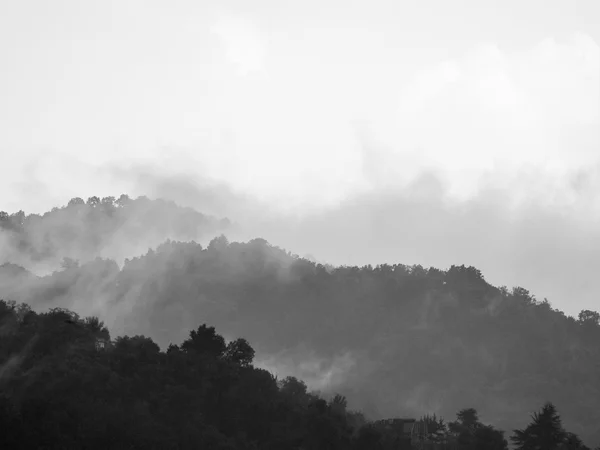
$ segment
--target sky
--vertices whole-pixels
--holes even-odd
[[[0,1],[0,152],[2,163],[0,210],[42,212],[78,196],[131,194],[169,196],[202,210],[209,191],[232,218],[247,222],[246,236],[262,235],[298,254],[307,253],[336,264],[417,263],[445,268],[451,264],[474,264],[495,284],[521,285],[573,314],[585,306],[596,310],[600,294],[592,281],[599,268],[600,226],[600,7],[599,1],[423,0],[418,2],[337,0],[255,1],[53,0]]]

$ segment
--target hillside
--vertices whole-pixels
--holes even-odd
[[[10,214],[0,210],[0,264],[8,262],[21,265],[33,270],[45,273],[58,268],[63,258],[86,261],[99,257],[109,258],[121,261],[126,257],[142,253],[168,239],[191,240],[214,236],[217,232],[226,230],[230,225],[227,219],[220,220],[200,213],[190,208],[183,208],[170,201],[153,200],[143,197],[132,199],[124,194],[117,199],[113,197],[91,197],[86,201],[80,198],[72,198],[66,206],[54,208],[43,214],[26,214],[22,211]]]
[[[247,243],[229,242],[222,237],[213,239],[205,249],[198,243],[167,241],[142,256],[126,260],[122,268],[113,260],[99,258],[85,263],[68,265],[50,275],[26,280],[9,296],[38,308],[59,306],[101,316],[113,333],[149,336],[163,348],[185,339],[188,331],[201,323],[211,323],[228,339],[244,335],[256,350],[256,364],[283,373],[298,375],[314,388],[347,396],[349,406],[363,411],[369,418],[420,416],[429,412],[451,418],[459,409],[475,407],[487,421],[504,430],[512,430],[522,425],[524,418],[546,401],[552,401],[560,410],[566,427],[589,444],[600,445],[600,364],[600,314],[583,310],[576,320],[552,308],[547,301],[538,301],[525,288],[492,287],[474,267],[454,266],[447,270],[398,264],[373,267],[328,267],[297,257],[258,238]]]
[[[191,330],[181,345],[171,345],[163,352],[151,338],[139,335],[111,338],[109,331],[97,317],[83,317],[62,307],[37,314],[26,305],[0,300],[0,321],[2,332],[0,346],[0,447],[14,449],[116,449],[181,450],[202,448],[222,450],[508,450],[504,431],[481,422],[475,408],[463,408],[456,413],[456,420],[448,422],[434,414],[415,419],[392,419],[369,421],[359,412],[348,409],[346,397],[337,394],[325,398],[308,390],[304,382],[294,377],[279,378],[253,365],[255,351],[245,338],[236,338],[228,342],[211,327],[204,324]],[[572,450],[589,450],[577,435],[566,430],[554,405],[547,402],[526,427],[513,431],[510,440],[521,450],[533,448]]]

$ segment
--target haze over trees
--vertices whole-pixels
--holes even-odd
[[[228,219],[221,220],[200,213],[190,208],[181,208],[171,201],[151,200],[146,197],[131,199],[125,193],[117,198],[92,196],[85,201],[81,198],[74,198],[61,208],[56,207],[42,215],[36,214],[26,214],[22,211],[10,214],[0,210],[0,264],[7,262],[24,265],[31,269],[35,268],[45,272],[58,268],[60,261],[65,257],[75,260],[91,260],[98,256],[121,260],[125,257],[144,252],[150,247],[154,247],[168,238],[184,240],[198,239],[227,229],[230,225]]]
[[[445,270],[400,264],[358,267],[331,267],[301,258],[258,238],[245,243],[229,242],[224,236],[216,237],[205,247],[196,242],[164,241],[122,263],[101,257],[102,237],[92,244],[95,231],[85,230],[81,252],[99,257],[77,260],[78,244],[52,250],[62,268],[40,278],[18,264],[4,264],[0,269],[0,297],[30,304],[34,310],[62,307],[98,317],[107,324],[113,334],[128,335],[110,344],[114,351],[130,347],[136,356],[124,360],[136,382],[113,378],[133,391],[129,410],[148,419],[130,420],[134,445],[151,445],[134,439],[162,423],[153,405],[172,398],[165,394],[158,400],[134,400],[137,383],[149,383],[149,392],[161,392],[169,376],[162,372],[171,358],[181,364],[176,385],[200,370],[189,359],[194,352],[216,355],[249,375],[243,383],[265,383],[262,392],[270,392],[274,383],[263,369],[249,369],[253,364],[297,376],[327,395],[340,394],[330,405],[301,395],[303,408],[310,404],[321,414],[348,407],[362,411],[371,424],[344,431],[355,418],[346,417],[345,426],[328,417],[325,435],[337,442],[323,445],[319,440],[265,448],[347,448],[349,438],[357,448],[375,448],[386,443],[375,420],[396,417],[430,417],[431,440],[447,441],[450,434],[464,448],[505,448],[508,440],[523,449],[535,448],[541,436],[538,422],[557,425],[547,406],[561,412],[562,420],[550,448],[581,448],[579,439],[590,445],[600,445],[600,328],[598,312],[585,310],[576,318],[570,317],[521,288],[492,287],[477,268],[457,265]],[[40,325],[63,309],[46,316],[16,304],[6,307],[18,330],[28,329],[29,338],[9,339],[3,358],[2,374],[14,354],[20,355],[37,332],[22,317],[36,317]],[[228,439],[233,435],[214,417],[190,404],[186,412],[200,415]],[[273,438],[265,429],[273,411],[252,422],[263,440]],[[300,396],[307,386],[298,381],[272,395]],[[108,364],[109,353],[93,353],[90,346],[89,363]],[[77,341],[63,320],[53,334]],[[531,427],[522,428],[530,412],[546,404]],[[246,438],[239,436],[228,444],[240,449]],[[440,423],[438,417],[452,417],[458,412],[456,422]],[[243,403],[232,403],[225,407],[237,412]],[[171,230],[182,218],[174,211]],[[120,407],[107,405],[107,418]],[[5,409],[16,408],[11,394]],[[71,318],[82,330],[90,326]],[[306,434],[306,430],[289,432],[291,436]],[[520,430],[506,437],[500,431]],[[32,255],[31,247],[23,246],[25,254]],[[46,388],[44,395],[59,395]],[[175,398],[189,398],[181,391]],[[180,432],[165,431],[167,437]],[[148,228],[155,226],[148,217]]]

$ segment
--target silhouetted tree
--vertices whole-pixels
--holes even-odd
[[[190,333],[190,337],[181,344],[181,349],[189,353],[193,353],[210,356],[216,358],[222,356],[226,349],[226,346],[224,338],[217,334],[214,327],[207,327],[205,323],[196,330],[192,330]]]
[[[514,435],[510,438],[518,450],[526,450],[543,449],[552,450],[559,449],[567,438],[567,434],[563,428],[561,419],[555,407],[551,402],[547,402],[539,412],[535,412],[532,416],[532,421],[525,429],[519,430],[514,430]]]
[[[485,425],[480,422],[477,411],[473,408],[461,409],[457,414],[457,420],[448,424],[449,431],[453,434],[460,449],[469,450],[504,450],[508,449],[508,444],[502,431],[496,429],[490,425]]]
[[[443,418],[438,418],[436,414],[431,415],[425,415],[419,420],[424,423],[427,431],[427,439],[428,439],[436,443],[441,443],[447,440],[448,427]]]
[[[181,347],[172,344],[164,354],[150,338],[142,336],[119,336],[111,346],[101,349],[79,344],[95,340],[99,333],[109,334],[101,321],[94,317],[82,319],[72,311],[59,307],[41,315],[31,311],[27,320],[17,320],[17,304],[0,301],[0,317],[3,333],[0,343],[0,419],[2,448],[23,449],[38,448],[143,449],[294,449],[300,447],[340,449],[353,448],[352,427],[348,425],[345,399],[337,395],[329,406],[323,399],[308,394],[300,381],[288,379],[286,387],[303,386],[300,391],[310,402],[301,404],[278,388],[275,378],[267,371],[250,367],[251,346],[243,339],[235,339],[229,349],[239,349],[243,365],[232,364],[216,359],[198,358],[199,354],[214,355],[224,349],[222,337],[211,327],[204,325],[193,331]]]
[[[227,345],[224,356],[226,360],[233,362],[242,366],[247,366],[251,364],[254,358],[255,352],[254,350],[246,340],[242,338],[238,338]]]
[[[590,322],[596,325],[600,324],[600,313],[593,311],[587,310],[583,310],[579,313],[578,318],[580,322],[585,323]]]

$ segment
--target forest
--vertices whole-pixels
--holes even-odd
[[[446,270],[399,264],[357,267],[323,265],[300,257],[258,238],[245,242],[230,242],[221,234],[230,223],[165,201],[119,198],[75,200],[42,216],[0,213],[1,241],[0,293],[2,314],[0,321],[0,415],[8,448],[222,448],[293,449],[400,448],[407,444],[384,419],[419,418],[420,442],[439,448],[481,449],[592,448],[600,445],[600,313],[586,310],[571,318],[522,287],[490,286],[477,268],[455,265]],[[216,235],[206,246],[195,242]],[[121,262],[116,255],[130,252]]]
[[[174,202],[160,199],[151,200],[144,196],[133,199],[124,193],[119,197],[91,197],[86,201],[78,197],[71,199],[65,207],[55,207],[43,214],[25,214],[24,210],[10,214],[0,210],[0,239],[1,259],[43,272],[58,266],[64,257],[84,260],[92,256],[100,256],[121,260],[125,257],[145,252],[149,248],[155,247],[168,238],[187,241],[229,229],[232,224],[226,219],[220,220],[189,208],[178,207]]]

